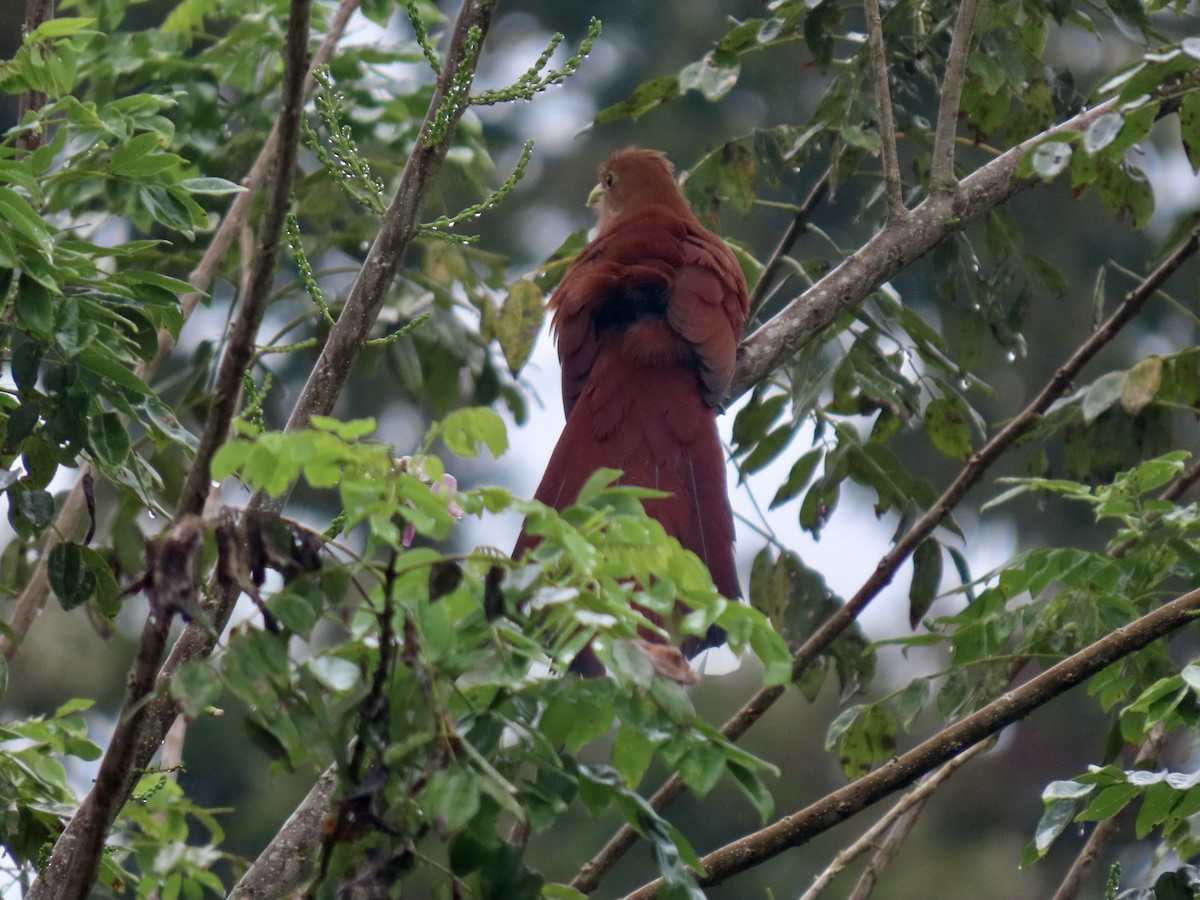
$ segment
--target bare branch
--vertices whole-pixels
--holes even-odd
[[[975,19],[980,0],[961,0],[946,64],[934,137],[930,176],[930,195],[953,192],[958,183],[954,171],[955,141],[960,104]]]
[[[907,786],[926,773],[959,755],[963,750],[991,737],[1120,659],[1189,624],[1200,614],[1200,590],[1191,591],[1104,637],[927,740],[873,772],[762,829],[714,851],[701,859],[706,873],[698,879],[701,886],[712,886],[806,841],[850,817],[890,793]],[[656,881],[633,892],[625,900],[648,900],[655,895],[660,883]]]
[[[312,870],[312,865],[318,854],[322,831],[338,781],[336,769],[330,766],[320,777],[309,793],[293,812],[271,841],[229,893],[228,900],[262,900],[266,898],[287,896]]]
[[[204,529],[196,516],[181,517],[148,555],[145,589],[151,608],[141,636],[117,725],[102,760],[91,789],[55,843],[49,861],[26,895],[29,900],[69,900],[88,896],[96,881],[107,832],[141,774],[143,768],[132,765],[137,733],[155,688],[156,676],[165,649],[173,613],[194,604],[199,590],[199,559]]]
[[[868,50],[873,76],[874,90],[884,174],[885,192],[889,221],[902,218],[906,212],[902,196],[900,172],[895,129],[888,77],[888,69],[879,4],[879,0],[863,0],[868,37]]]

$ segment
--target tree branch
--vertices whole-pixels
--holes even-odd
[[[83,481],[87,474],[95,475],[92,466],[86,463],[65,501],[52,528],[46,530],[35,570],[13,605],[7,624],[7,632],[0,634],[0,653],[10,660],[44,605],[49,592],[48,563],[50,550],[63,539],[70,540],[81,533],[83,515],[86,508]],[[246,190],[237,195],[218,227],[203,256],[187,279],[195,291],[180,298],[185,322],[211,283],[217,270],[226,257],[234,238],[247,216],[252,202],[261,188],[278,149],[280,124],[277,120],[250,172],[242,182]],[[363,0],[343,0],[331,19],[328,31],[312,60],[312,69],[327,63],[344,32],[347,22]],[[159,330],[157,357],[150,363],[137,366],[134,373],[146,383],[174,345],[169,331]],[[316,85],[310,74],[305,83],[306,95]]]
[[[975,19],[980,0],[961,0],[948,54],[935,130],[930,173],[930,195],[953,192],[957,184],[954,168],[955,142],[960,104]]]
[[[762,829],[714,851],[701,859],[706,873],[698,879],[701,886],[713,886],[831,828],[890,793],[913,783],[917,778],[959,755],[963,750],[995,734],[1114,663],[1195,620],[1200,611],[1200,590],[1191,591],[1104,637],[927,740],[877,770]],[[659,881],[633,891],[625,900],[648,900],[656,894]]]
[[[868,38],[868,49],[873,77],[874,90],[884,174],[885,192],[889,221],[902,219],[906,212],[902,195],[901,179],[888,75],[888,69],[879,4],[879,0],[864,0],[864,7]]]
[[[215,397],[197,456],[184,489],[174,526],[161,553],[165,573],[167,546],[176,541],[189,552],[201,539],[198,516],[208,492],[210,457],[226,433],[240,389],[241,376],[254,351],[253,341],[265,306],[275,265],[276,250],[290,196],[303,100],[303,86],[308,67],[308,35],[312,0],[292,0],[285,46],[281,110],[280,151],[272,170],[271,192],[260,233],[258,252],[252,261],[250,285],[220,368]],[[87,895],[95,881],[108,831],[148,760],[135,762],[142,726],[167,644],[173,611],[187,610],[186,604],[166,603],[159,595],[158,554],[149,554],[146,592],[151,602],[122,709],[93,786],[55,844],[49,864],[29,892],[29,900],[67,900]],[[199,487],[193,476],[200,470]],[[183,587],[197,591],[198,584]]]
[[[284,896],[310,874],[320,845],[323,826],[329,814],[329,807],[339,780],[336,768],[332,766],[324,771],[314,786],[228,895],[228,900],[259,900]]]
[[[306,427],[312,415],[330,413],[354,361],[378,315],[387,292],[420,225],[419,214],[431,185],[437,178],[458,121],[467,104],[477,55],[495,14],[495,0],[464,0],[456,20],[445,62],[416,146],[407,162],[396,194],[383,219],[380,229],[348,297],[285,427],[289,430]],[[280,509],[285,498],[266,503],[267,508]],[[426,139],[439,132],[440,140]]]

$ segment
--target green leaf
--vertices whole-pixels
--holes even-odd
[[[224,195],[244,192],[246,188],[233,182],[217,177],[195,177],[181,180],[178,185],[190,193],[197,194]]]
[[[515,282],[510,288],[495,324],[497,338],[509,369],[513,376],[517,376],[528,360],[544,318],[544,305],[542,291],[532,280],[522,279]]]
[[[19,282],[15,305],[16,312],[19,320],[31,333],[43,338],[49,338],[54,328],[54,298],[50,290],[40,283],[23,275]]]
[[[420,796],[421,807],[429,819],[438,821],[447,831],[456,831],[466,826],[479,811],[481,796],[475,778],[468,773],[455,769],[440,769],[433,773]]]
[[[86,602],[95,589],[96,581],[90,570],[83,564],[80,544],[65,541],[57,544],[50,551],[47,570],[49,583],[64,609],[70,610]]]
[[[706,742],[693,746],[678,764],[678,771],[684,783],[690,791],[698,796],[705,796],[716,784],[725,769],[725,755],[718,747]]]
[[[114,468],[124,463],[131,450],[131,440],[120,418],[116,413],[107,412],[91,417],[88,423],[89,439],[99,461],[107,467]]]
[[[1188,159],[1194,171],[1200,174],[1200,92],[1193,92],[1186,95],[1182,100],[1179,114],[1180,137]]]
[[[180,232],[190,239],[194,236],[192,217],[189,209],[177,200],[175,196],[159,185],[147,185],[139,188],[138,195],[143,205],[154,219],[172,230]]]
[[[1060,800],[1049,803],[1044,810],[1041,818],[1035,830],[1034,843],[1038,858],[1044,856],[1052,844],[1071,822],[1074,817],[1077,806],[1077,802],[1073,800]]]
[[[35,529],[39,531],[49,525],[53,519],[54,513],[54,499],[46,490],[30,490],[21,493],[19,503],[20,512]]]
[[[906,731],[910,731],[917,717],[924,709],[930,695],[930,687],[928,678],[921,677],[912,680],[900,695],[897,701],[896,709],[901,725]]]
[[[719,100],[732,90],[742,69],[739,63],[724,65],[717,62],[714,54],[710,53],[704,58],[684,67],[679,74],[679,90],[684,91],[698,91],[710,102]]]
[[[671,75],[654,79],[641,84],[627,100],[614,104],[599,111],[592,122],[597,125],[610,123],[625,118],[637,119],[650,110],[681,95],[679,77]]]
[[[1064,142],[1056,140],[1048,140],[1041,143],[1032,151],[1031,162],[1033,171],[1045,181],[1050,181],[1063,171],[1069,165],[1072,154],[1072,149],[1070,145]]]
[[[684,193],[697,216],[704,220],[712,220],[721,206],[726,203],[741,215],[748,213],[757,198],[757,177],[755,159],[748,140],[727,142],[703,157],[693,168],[683,186]]]
[[[26,43],[34,43],[66,37],[88,29],[96,22],[96,18],[84,17],[57,17],[45,21],[26,37]]]
[[[818,447],[803,454],[792,466],[787,477],[777,491],[769,506],[771,510],[796,497],[809,483],[815,470],[823,455],[824,449]]]
[[[1114,141],[1124,125],[1124,117],[1118,113],[1106,113],[1091,123],[1084,134],[1083,147],[1088,154],[1094,154],[1105,148]]]
[[[639,731],[622,722],[617,730],[612,747],[612,760],[614,768],[619,772],[626,785],[631,789],[635,789],[640,782],[653,757],[655,747],[653,742]]]
[[[1082,416],[1085,424],[1091,424],[1099,416],[1121,400],[1125,391],[1126,372],[1110,372],[1101,376],[1087,388],[1082,401]]]
[[[10,188],[0,186],[0,222],[7,224],[18,234],[32,244],[35,249],[48,259],[52,255],[53,249],[51,232],[41,218],[29,205],[28,201]]]
[[[217,701],[223,688],[220,677],[209,661],[187,660],[179,666],[170,682],[171,697],[180,703],[182,715],[190,719],[195,719],[209,710]]]
[[[1103,789],[1093,798],[1089,804],[1077,817],[1079,821],[1098,821],[1110,818],[1118,813],[1136,796],[1143,791],[1139,786],[1127,783],[1118,783]]]
[[[960,462],[966,460],[972,449],[969,422],[969,414],[962,399],[956,396],[936,398],[926,406],[924,425],[927,434],[936,448],[950,458]]]
[[[941,581],[943,565],[941,546],[936,539],[928,538],[919,544],[913,555],[913,575],[909,593],[910,607],[909,611],[910,625],[915,629],[936,598]]]
[[[84,546],[80,548],[81,560],[91,573],[96,582],[95,593],[97,609],[99,613],[111,619],[120,611],[122,598],[121,590],[109,561],[97,551],[89,547]]]
[[[485,408],[468,408],[453,411],[444,418],[441,424],[441,436],[448,449],[460,456],[476,457],[480,443],[486,446],[494,458],[499,458],[508,448],[507,432],[503,421],[495,412]]]
[[[1121,396],[1121,405],[1125,412],[1131,416],[1136,415],[1157,397],[1163,378],[1163,358],[1158,356],[1150,356],[1140,361],[1125,373]]]

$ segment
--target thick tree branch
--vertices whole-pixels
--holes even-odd
[[[200,542],[198,518],[208,491],[211,456],[226,433],[240,389],[241,377],[253,354],[255,338],[275,268],[276,251],[288,205],[297,150],[304,80],[308,70],[308,43],[311,0],[292,0],[286,37],[281,110],[280,151],[271,172],[271,193],[262,223],[258,250],[251,264],[250,284],[223,359],[217,383],[217,392],[168,542],[177,542],[189,551]],[[48,866],[28,893],[31,900],[63,900],[85,896],[94,884],[108,830],[133,788],[146,762],[135,763],[139,739],[169,636],[172,613],[186,607],[163,602],[156,587],[160,577],[154,555],[149,555],[146,593],[152,602],[139,644],[122,711],[92,787],[55,845]],[[199,469],[201,481],[193,478]]]
[[[975,19],[981,0],[961,0],[946,64],[934,137],[931,165],[929,190],[931,195],[953,192],[957,184],[954,168],[955,142],[960,104]]]
[[[324,771],[314,786],[251,866],[228,894],[228,900],[266,900],[287,895],[297,885],[310,875],[318,853],[324,824],[329,814],[330,804],[339,781],[336,768],[330,767]]]
[[[859,614],[891,580],[898,568],[925,538],[934,531],[984,473],[1010,447],[1035,424],[1048,407],[1064,393],[1083,366],[1108,344],[1159,288],[1200,246],[1200,239],[1195,232],[1125,297],[1109,319],[1059,368],[1035,399],[981,449],[974,453],[949,487],[879,562],[874,572],[848,602],[822,624],[793,655],[793,677],[797,679],[819,654],[856,620]],[[584,893],[593,892],[606,872],[623,856],[638,838],[634,830],[624,825],[594,857],[584,864],[571,885]],[[785,693],[782,686],[763,688],[722,726],[722,735],[735,742]],[[662,811],[683,793],[683,781],[675,774],[648,799],[652,808]]]
[[[868,37],[868,49],[872,72],[884,175],[886,201],[889,221],[900,219],[906,212],[903,199],[895,130],[888,75],[888,68],[879,3],[879,0],[863,0]]]
[[[1097,641],[934,736],[875,771],[834,792],[807,807],[705,856],[702,860],[706,874],[698,879],[701,886],[715,885],[829,829],[896,790],[901,789],[976,744],[987,739],[1110,665],[1194,621],[1200,612],[1200,589],[1179,597]],[[655,895],[660,883],[656,881],[630,894],[625,900],[648,900]]]
[[[49,552],[62,540],[72,540],[83,533],[83,518],[86,508],[83,484],[85,475],[94,473],[91,464],[86,464],[65,500],[52,528],[47,529],[35,569],[15,602],[7,622],[8,632],[0,635],[0,653],[10,660],[44,605],[49,592],[48,567]],[[280,122],[277,120],[250,172],[242,182],[246,190],[237,195],[213,236],[203,256],[187,279],[195,291],[180,298],[185,322],[201,299],[227,255],[235,236],[240,229],[278,151]],[[332,18],[326,35],[313,57],[312,69],[329,62],[351,16],[363,0],[342,0]],[[174,344],[170,333],[164,330],[158,334],[158,352],[154,362],[137,366],[135,374],[147,383]],[[306,95],[316,85],[310,75],[305,83]]]
[[[899,222],[888,223],[868,242],[751,335],[741,345],[730,398],[736,398],[753,387],[827,328],[835,319],[860,305],[874,290],[952,234],[1008,201],[1012,196],[1036,183],[1036,178],[1017,178],[1019,161],[1034,145],[1063,130],[1085,130],[1091,123],[1112,109],[1111,101],[1084,111],[1059,125],[1008,150],[963,179],[954,195],[931,195]]]

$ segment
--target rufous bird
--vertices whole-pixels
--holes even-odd
[[[666,495],[644,500],[645,512],[705,563],[719,592],[730,599],[740,596],[735,567],[733,519],[726,486],[725,459],[715,419],[733,377],[738,343],[748,314],[748,297],[743,273],[728,246],[694,217],[675,182],[672,165],[661,152],[630,147],[613,153],[599,169],[599,182],[587,200],[598,212],[598,233],[573,262],[549,301],[561,368],[565,425],[534,497],[559,511],[572,503],[586,480],[600,467],[622,470],[618,484],[656,489]],[[688,658],[725,640],[716,626],[703,637],[688,637],[680,648]],[[571,669],[592,676],[603,671],[589,650],[577,658]],[[517,557],[538,540],[522,533],[513,554]]]

